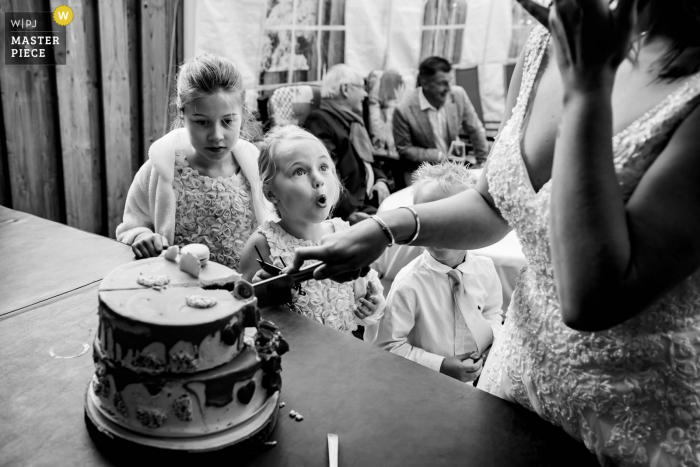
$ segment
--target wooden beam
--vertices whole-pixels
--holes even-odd
[[[131,133],[131,168],[134,175],[145,160],[145,155],[142,151],[143,134],[142,123],[142,104],[143,100],[141,74],[141,61],[140,20],[141,16],[140,7],[140,0],[127,0],[126,4],[127,18],[127,33],[129,76],[130,102],[131,112],[130,111]]]
[[[169,104],[175,94],[176,90],[176,77],[179,66],[184,60],[184,54],[185,50],[184,41],[184,0],[175,0],[172,10],[176,17],[175,20],[175,45],[173,58],[168,70],[170,86],[168,92]],[[173,120],[177,118],[177,110],[169,105],[168,110],[168,116],[167,129],[169,130],[172,126]]]
[[[170,50],[170,33],[172,26],[169,22],[169,12],[174,12],[173,8],[167,5],[176,3],[168,0],[141,0],[141,28],[142,46],[141,63],[143,90],[144,98],[142,102],[144,143],[143,148],[143,154],[147,154],[152,143],[163,136],[167,123],[167,114],[168,92],[167,88],[168,74],[168,65]]]
[[[0,95],[5,126],[7,165],[11,182],[10,190],[13,208],[55,221],[63,221],[60,181],[61,173],[59,143],[57,126],[56,91],[54,66],[28,65],[5,65],[0,68]],[[0,9],[4,12],[49,11],[48,0],[19,1],[3,0],[0,4]]]
[[[102,183],[103,163],[101,155],[101,148],[98,69],[96,43],[96,13],[94,3],[88,0],[75,0],[70,5],[74,13],[74,19],[66,29],[67,37],[67,57],[65,66],[56,66],[56,76],[66,210],[66,221],[68,225],[93,233],[108,234],[103,218],[103,196]],[[51,0],[51,10],[66,3],[62,0]]]
[[[7,151],[4,121],[2,107],[2,99],[0,99],[0,205],[10,208],[12,208],[12,204],[9,173],[9,162],[7,156]],[[4,33],[0,37],[0,50],[4,50]],[[1,80],[0,81],[0,96],[2,95]]]
[[[103,120],[104,134],[104,150],[106,174],[107,202],[107,223],[109,236],[114,238],[117,225],[122,221],[126,196],[134,175],[132,164],[132,140],[133,136],[129,53],[127,0],[98,0],[98,14],[100,42],[100,63],[102,83]]]

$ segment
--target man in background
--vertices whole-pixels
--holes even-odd
[[[401,189],[400,182],[410,185],[411,173],[423,162],[436,163],[447,158],[451,143],[459,137],[460,133],[468,135],[478,163],[485,162],[488,152],[488,146],[483,125],[478,116],[464,89],[459,86],[451,86],[450,74],[453,69],[448,61],[440,57],[429,57],[420,64],[418,78],[420,86],[405,97],[393,114],[393,134],[404,178],[398,177],[396,189]]]

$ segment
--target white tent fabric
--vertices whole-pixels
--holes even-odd
[[[426,0],[346,0],[345,62],[366,74],[375,69],[395,69],[406,78],[409,88],[414,84],[420,57],[421,29]],[[245,84],[251,90],[258,85],[262,31],[267,1],[255,0],[185,0],[186,19],[185,50],[195,55],[207,52],[215,53],[231,59],[241,69]],[[467,21],[459,67],[479,65],[479,82],[485,121],[499,121],[503,112],[505,97],[503,65],[507,62],[511,34],[512,0],[467,0]]]
[[[266,2],[258,0],[205,0],[193,2],[196,6],[194,33],[194,38],[185,38],[186,42],[193,39],[195,56],[206,52],[218,54],[231,60],[238,67],[242,74],[247,88],[253,87],[257,84],[259,53]]]
[[[389,27],[391,1],[378,2],[374,0],[354,0],[346,3],[346,40],[345,63],[354,68],[366,74],[373,70],[384,68],[384,55],[387,45],[388,37],[386,33]]]
[[[511,37],[512,17],[512,0],[468,0],[467,17],[460,66],[466,67],[479,65],[479,81],[484,121],[500,121],[505,105],[505,94],[504,65],[507,61]]]
[[[421,39],[421,27],[425,0],[386,0],[382,2],[375,0],[346,0],[346,38],[345,63],[368,75],[372,70],[393,69],[399,72],[407,83],[409,88],[413,86],[420,57]]]

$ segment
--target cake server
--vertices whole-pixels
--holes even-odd
[[[258,306],[262,308],[267,307],[284,305],[292,302],[292,290],[295,286],[312,278],[314,270],[322,265],[322,262],[318,262],[302,268],[294,273],[288,274],[281,274],[253,284],[254,293],[258,300]],[[364,277],[369,271],[369,267],[364,267],[360,272],[360,276]]]
[[[314,270],[322,264],[320,263],[315,263],[299,270],[291,274],[281,274],[253,284],[253,288],[258,301],[258,306],[262,308],[272,306],[278,306],[283,305],[292,301],[292,288],[296,285],[312,278]]]

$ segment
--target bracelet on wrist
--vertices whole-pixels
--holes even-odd
[[[393,234],[387,225],[382,219],[375,215],[371,215],[371,218],[376,221],[384,232],[389,238],[390,241],[387,246],[390,247],[394,245],[395,241]]]
[[[414,208],[409,206],[403,206],[399,207],[409,210],[413,214],[416,224],[416,228],[414,233],[410,240],[406,242],[396,242],[397,244],[408,245],[412,244],[416,240],[419,235],[420,231],[420,220],[418,215]]]

